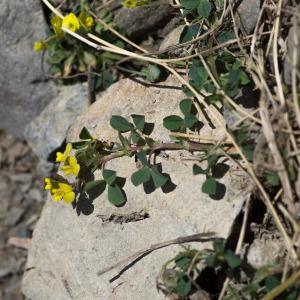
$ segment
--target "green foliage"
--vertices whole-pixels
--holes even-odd
[[[252,138],[251,137],[251,133],[248,126],[247,125],[245,126],[242,125],[239,129],[233,131],[232,134],[235,139],[237,143],[241,148],[244,154],[249,161],[251,161],[253,160],[254,150],[254,143]]]
[[[211,4],[209,0],[200,0],[200,2],[197,8],[197,11],[199,16],[204,18],[208,18],[210,14],[211,10]]]
[[[158,167],[157,165],[153,165],[151,168],[150,173],[153,180],[154,184],[156,188],[162,187],[168,180],[168,178],[163,175],[159,172]]]
[[[202,66],[199,60],[194,60],[190,68],[189,75],[192,84],[199,90],[201,90],[203,87],[208,78],[208,74],[206,69]]]
[[[202,192],[211,196],[215,195],[217,190],[217,182],[215,178],[211,177],[208,177],[204,183],[203,182],[202,188]]]
[[[184,123],[183,119],[181,117],[174,115],[172,115],[165,118],[164,117],[163,123],[164,127],[171,131],[179,131],[182,127]]]
[[[194,24],[190,26],[185,26],[180,37],[180,43],[182,43],[190,41],[195,37],[200,30],[200,28],[199,24]]]
[[[126,118],[119,116],[115,115],[111,117],[110,123],[111,127],[120,132],[122,132],[121,133],[130,131],[132,128],[132,124],[125,119]]]
[[[121,189],[118,185],[108,185],[108,200],[113,204],[116,206],[120,206],[123,205],[126,201],[125,197]]]
[[[112,185],[115,181],[117,177],[116,171],[105,169],[103,171],[103,177],[106,182],[108,185]]]
[[[235,254],[230,250],[228,250],[224,255],[224,257],[229,267],[233,269],[236,268],[241,265],[241,260],[239,256]]]
[[[133,122],[137,129],[138,129],[142,132],[143,132],[145,124],[145,116],[141,115],[133,115],[135,114],[131,115],[131,116],[133,120]]]
[[[278,273],[278,268],[274,266],[266,266],[256,269],[252,267],[240,256],[236,254],[230,249],[226,247],[224,239],[215,239],[213,242],[213,249],[198,250],[187,247],[164,265],[162,269],[160,278],[158,279],[160,283],[159,288],[167,295],[172,294],[175,298],[175,294],[179,297],[185,297],[182,299],[188,299],[195,291],[199,289],[199,281],[202,275],[208,267],[213,269],[216,274],[228,274],[230,281],[225,299],[228,300],[253,299],[261,299],[280,284],[280,279],[282,274]],[[288,299],[296,300],[297,292],[299,289],[299,283],[296,283],[277,298],[281,300]],[[210,294],[211,298],[217,296]]]
[[[274,172],[269,172],[271,173],[267,173],[266,178],[267,183],[272,187],[275,187],[280,185],[280,179],[278,175],[278,173]]]
[[[136,186],[137,186],[146,182],[149,181],[151,174],[150,169],[147,167],[142,167],[144,168],[140,169],[139,170],[132,174],[131,179],[132,183]]]
[[[149,65],[141,70],[142,74],[143,75],[144,75],[147,80],[151,82],[156,82],[159,78],[161,74],[161,72],[158,66],[157,65],[149,64]]]
[[[192,288],[192,284],[189,278],[182,273],[177,272],[177,279],[176,290],[180,296],[187,296],[191,290]]]
[[[191,99],[183,99],[180,103],[180,109],[184,116],[184,118],[181,117],[176,115],[172,115],[165,118],[164,117],[163,123],[164,127],[171,131],[181,131],[185,132],[186,129],[192,129],[199,121],[195,114],[196,114],[196,110],[193,103]]]
[[[83,127],[83,128],[80,133],[79,138],[82,140],[91,140],[92,138],[91,134],[89,132],[86,127]]]

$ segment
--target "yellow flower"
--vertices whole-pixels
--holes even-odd
[[[62,22],[62,25],[66,28],[74,32],[80,28],[80,24],[78,19],[75,14],[71,13],[69,15],[65,16]]]
[[[75,194],[72,189],[72,186],[68,184],[62,183],[58,183],[58,188],[52,190],[51,192],[53,196],[55,202],[57,202],[63,199],[65,203],[69,204],[73,202],[75,199]]]
[[[81,25],[87,29],[89,29],[94,25],[94,21],[92,17],[88,15],[87,15],[83,12],[81,12],[78,18],[80,23],[81,23]]]
[[[62,24],[63,21],[62,20],[59,16],[54,16],[51,20],[51,24],[54,31],[57,37],[62,37],[63,35]]]
[[[124,0],[126,1],[122,1],[124,2],[122,3],[125,8],[133,8],[137,7],[137,4],[136,0]]]
[[[45,178],[45,190],[49,190],[50,191],[56,188],[58,188],[58,182],[55,180],[51,178]]]
[[[45,43],[42,41],[38,41],[34,43],[34,50],[37,52],[41,52],[44,48],[45,50]]]
[[[71,149],[72,151],[72,146],[69,142],[67,145],[64,153],[58,152],[56,154],[56,162],[65,162],[66,160],[69,156]]]
[[[122,3],[125,8],[136,8],[136,7],[145,5],[149,4],[149,0],[124,0],[123,3]]]
[[[61,168],[64,172],[66,176],[73,174],[77,177],[79,173],[80,169],[80,165],[77,163],[77,159],[74,157],[70,156],[65,160],[64,164]]]

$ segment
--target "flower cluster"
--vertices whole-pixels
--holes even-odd
[[[123,3],[122,3],[125,8],[135,8],[140,6],[147,5],[149,4],[149,0],[124,0]]]
[[[81,166],[77,163],[77,159],[74,157],[69,155],[72,149],[72,145],[68,143],[64,153],[58,152],[56,154],[56,162],[63,163],[63,165],[61,168],[64,172],[66,176],[73,174],[77,177],[79,173],[80,167]]]
[[[50,191],[51,195],[52,195],[55,202],[57,202],[63,199],[65,203],[69,204],[73,202],[75,199],[75,194],[70,184],[60,182],[55,180],[51,178],[45,178],[45,189]]]
[[[78,17],[73,13],[68,14],[63,18],[58,17],[60,16],[54,16],[51,20],[51,25],[54,32],[54,35],[51,36],[45,40],[41,41],[35,42],[34,47],[35,52],[39,52],[45,49],[46,48],[48,43],[54,38],[59,39],[63,37],[64,36],[63,27],[71,31],[75,32],[79,30],[80,28],[84,28],[82,29],[88,31],[94,26],[94,21],[92,17],[88,15],[83,12],[81,12]]]
[[[45,178],[45,189],[50,191],[51,195],[52,195],[55,202],[57,202],[63,199],[65,203],[70,204],[75,200],[75,194],[73,190],[72,185],[66,182],[61,182],[52,178]],[[73,156],[69,155],[72,149],[72,144],[68,144],[64,152],[65,153],[57,152],[56,155],[56,162],[62,163],[61,170],[64,172],[65,176],[74,175],[76,178],[78,175],[80,170],[80,166],[77,162],[77,159]]]

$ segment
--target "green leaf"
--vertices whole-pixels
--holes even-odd
[[[51,65],[59,64],[65,59],[70,56],[71,56],[72,53],[69,51],[55,50],[55,52],[48,55],[47,56],[46,62]]]
[[[195,60],[192,64],[189,73],[189,75],[193,82],[199,90],[202,89],[203,85],[204,85],[208,78],[208,74],[206,70],[203,66],[201,66],[199,61]]]
[[[131,116],[133,120],[133,122],[137,129],[138,129],[142,132],[144,130],[145,122],[145,116],[141,115],[137,115],[133,114]]]
[[[190,26],[185,26],[181,34],[180,39],[180,43],[182,43],[190,41],[200,32],[200,28],[199,24],[195,24]],[[198,2],[199,4],[199,1]]]
[[[94,199],[102,194],[105,190],[106,186],[106,182],[103,180],[97,180],[95,181],[91,181],[86,183],[83,190],[91,199]]]
[[[204,85],[203,87],[207,93],[214,93],[216,92],[216,88],[215,88],[214,84],[208,81],[204,84]]]
[[[211,10],[211,5],[209,0],[200,0],[200,3],[197,9],[198,14],[200,17],[207,18],[209,17]]]
[[[234,251],[229,250],[225,253],[224,257],[226,261],[230,268],[232,268],[232,269],[237,267],[240,266],[242,261],[241,261],[240,257],[233,252]]]
[[[217,262],[217,259],[215,254],[209,254],[206,258],[206,264],[210,267],[215,267]]]
[[[216,194],[217,187],[217,183],[215,179],[216,178],[210,177],[209,178],[208,177],[204,183],[203,182],[202,188],[202,192],[211,196]]]
[[[155,141],[151,138],[145,137],[145,140],[148,146],[151,147],[155,144]]]
[[[150,171],[148,167],[147,166],[133,173],[131,177],[131,180],[134,185],[137,186],[146,182],[150,179]]]
[[[198,121],[197,117],[194,115],[188,115],[190,116],[185,116],[184,120],[184,124],[186,128],[190,128],[191,129]]]
[[[103,176],[104,180],[108,183],[106,184],[112,185],[116,179],[117,177],[116,171],[105,169],[103,171]]]
[[[89,140],[93,139],[93,138],[86,127],[83,127],[80,133],[79,138],[82,140]]]
[[[136,154],[136,155],[138,159],[143,165],[143,166],[147,166],[148,164],[148,163],[145,151],[141,151]]]
[[[224,31],[220,33],[217,37],[217,42],[220,43],[224,43],[230,40],[235,39],[235,35],[233,31],[229,31],[225,32]]]
[[[108,185],[108,200],[113,204],[117,206],[123,205],[124,204],[126,200],[122,192],[122,191],[119,186],[115,185]]]
[[[85,51],[83,53],[83,59],[84,63],[88,66],[96,67],[97,63],[97,60],[95,56],[89,52]]]
[[[249,145],[242,146],[242,150],[244,154],[245,155],[247,160],[252,161],[253,161],[254,149],[254,147],[255,149],[254,144],[247,144]]]
[[[101,186],[105,185],[105,181],[103,180],[96,180],[94,181],[90,181],[86,183],[85,184],[83,190],[86,192],[88,192],[93,189],[103,187]]]
[[[211,154],[213,155],[209,155],[207,159],[208,165],[208,169],[212,168],[217,162],[219,158],[219,156],[215,154]]]
[[[228,78],[229,82],[233,85],[235,85],[239,82],[241,75],[241,70],[239,69],[232,69],[229,71],[229,75]]]
[[[224,0],[216,0],[215,2],[217,10],[219,10],[223,8],[224,4]]]
[[[209,104],[214,104],[218,102],[222,102],[223,96],[218,94],[212,94],[214,95],[209,95],[206,99]]]
[[[242,85],[246,85],[251,82],[250,81],[250,80],[247,74],[243,71],[241,71],[240,82]]]
[[[132,140],[133,143],[137,145],[144,145],[145,143],[145,142],[141,136],[136,132],[133,132],[131,136]]]
[[[158,188],[164,185],[168,180],[168,178],[167,178],[161,174],[158,170],[158,169],[157,165],[153,165],[151,168],[151,176],[153,180],[155,187]]]
[[[180,103],[180,109],[184,116],[189,116],[191,113],[193,105],[193,103],[191,99],[183,99]]]
[[[269,292],[279,285],[280,283],[280,281],[274,276],[269,276],[265,279],[265,283],[267,291]]]
[[[183,119],[180,117],[175,115],[171,115],[163,119],[163,123],[164,127],[171,131],[175,131],[180,130],[183,124]]]
[[[78,142],[74,142],[70,144],[72,144],[72,148],[76,150],[82,149],[86,147],[87,146],[87,142],[85,141],[80,141]]]
[[[196,175],[201,174],[205,174],[209,171],[207,169],[203,169],[199,166],[195,164],[193,166],[193,174]]]
[[[127,132],[131,130],[132,128],[132,124],[125,119],[124,117],[116,115],[113,115],[111,118],[110,123],[111,127],[120,132]]]
[[[155,82],[159,77],[161,72],[158,66],[156,65],[149,64],[147,67],[143,68],[141,72],[145,75],[147,80],[151,82]]]
[[[219,254],[223,254],[225,249],[225,243],[224,239],[220,238],[218,238],[213,241],[213,248],[215,253]]]
[[[119,135],[119,139],[124,148],[125,148],[129,147],[129,143],[127,138],[125,138],[119,131],[118,137]]]
[[[174,262],[175,260],[176,267],[177,267],[183,270],[184,271],[186,271],[190,265],[192,260],[190,257],[189,257],[184,253],[179,253],[175,258]]]
[[[182,0],[181,2],[182,6],[186,9],[193,9],[197,8],[198,4],[199,4],[199,0]]]
[[[266,177],[267,183],[271,186],[275,187],[280,185],[280,179],[278,173],[275,172],[271,172],[266,175]]]
[[[188,295],[191,290],[192,286],[192,284],[188,277],[183,274],[184,273],[179,273],[177,276],[177,284],[176,289],[178,293],[178,294],[184,297]]]

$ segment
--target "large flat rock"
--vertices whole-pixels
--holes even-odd
[[[203,175],[192,176],[192,163],[182,159],[178,153],[168,152],[168,158],[158,157],[156,162],[161,162],[163,172],[170,175],[173,184],[153,192],[147,191],[146,195],[142,186],[135,188],[128,179],[124,187],[127,197],[126,205],[118,209],[109,203],[105,192],[91,203],[87,201],[77,215],[76,210],[62,203],[56,204],[49,198],[34,233],[32,247],[29,252],[26,272],[23,281],[23,292],[30,300],[67,299],[114,299],[119,300],[164,299],[163,295],[156,290],[156,279],[163,264],[183,248],[175,245],[153,252],[134,265],[113,282],[108,281],[117,274],[119,269],[112,270],[102,276],[97,275],[98,271],[115,263],[120,260],[154,244],[182,236],[211,231],[218,237],[228,237],[235,219],[240,212],[246,198],[250,195],[248,178],[233,166],[219,181],[225,185],[224,194],[216,201],[201,192],[201,184],[205,179]],[[83,125],[89,128],[94,136],[106,139],[114,139],[116,135],[109,125],[110,115],[117,114],[128,116],[133,113],[145,114],[147,121],[157,124],[153,135],[156,139],[168,140],[168,131],[161,126],[163,117],[175,113],[179,114],[178,105],[184,96],[174,79],[170,78],[158,87],[147,87],[126,79],[111,86],[91,107],[76,120],[69,133],[68,140],[75,141]],[[133,158],[122,158],[112,162],[106,167],[117,170],[119,176],[128,178],[137,169]],[[102,221],[113,214],[123,215],[142,210],[148,213],[149,217],[139,221],[120,224]],[[205,135],[222,135],[221,129],[204,128]],[[193,246],[199,248],[208,247],[209,244],[194,243]]]

